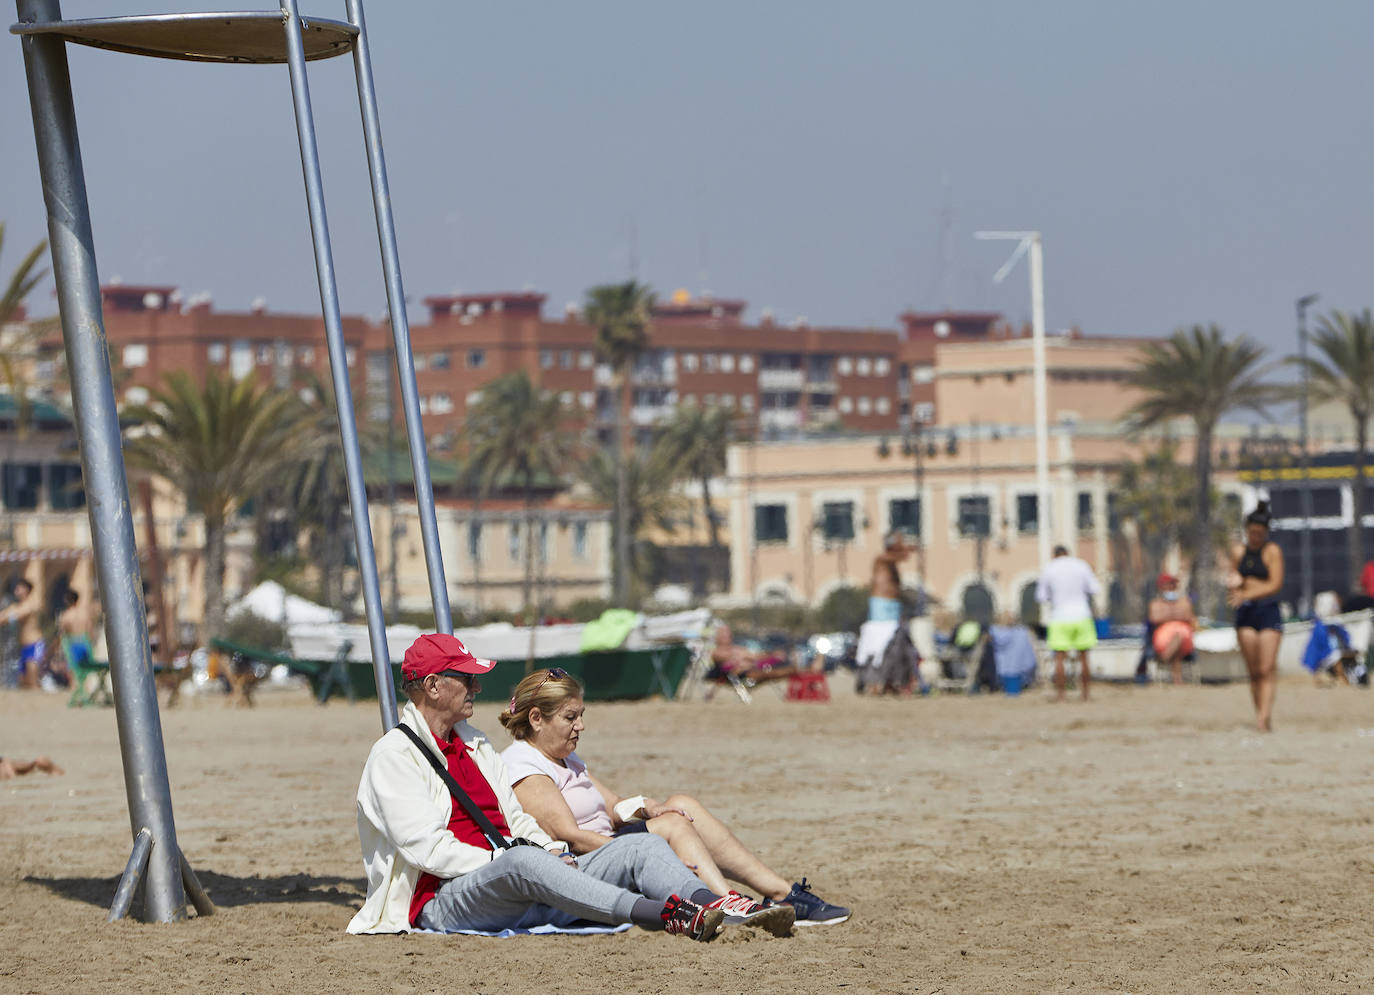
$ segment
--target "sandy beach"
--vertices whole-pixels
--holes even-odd
[[[1099,687],[1094,702],[1054,705],[1041,695],[855,700],[840,677],[830,704],[789,703],[767,689],[749,707],[732,700],[591,704],[580,752],[598,774],[624,794],[687,791],[703,799],[776,869],[855,911],[851,922],[777,939],[736,929],[708,946],[639,931],[598,937],[351,937],[343,930],[364,895],[353,800],[362,760],[380,728],[376,702],[316,707],[302,690],[265,693],[253,710],[226,709],[220,696],[191,697],[163,717],[179,839],[219,912],[175,926],[103,922],[131,843],[113,709],[67,710],[64,695],[0,693],[0,752],[17,757],[47,752],[68,770],[63,778],[32,774],[0,786],[0,991],[444,992],[753,992],[1354,991],[1374,987],[1369,918],[1374,914],[1374,694],[1289,680],[1281,685],[1273,735],[1254,734],[1246,687]],[[474,722],[504,746],[495,703],[479,701]]]

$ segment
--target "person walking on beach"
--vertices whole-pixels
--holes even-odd
[[[408,699],[397,725],[374,744],[366,761],[357,795],[358,829],[368,884],[367,899],[347,927],[350,933],[524,929],[540,925],[566,927],[579,920],[634,925],[700,941],[713,940],[727,923],[746,922],[780,936],[790,932],[796,911],[789,905],[770,906],[753,915],[735,915],[711,904],[722,899],[680,862],[666,841],[653,834],[623,836],[580,858],[574,858],[565,843],[549,837],[516,799],[505,765],[486,736],[468,724],[482,675],[495,663],[475,658],[458,639],[448,634],[424,634],[406,651],[402,664],[402,690]]]
[[[1261,501],[1245,520],[1245,541],[1233,547],[1231,554],[1233,570],[1228,579],[1228,604],[1235,609],[1235,625],[1238,643],[1247,669],[1258,731],[1269,732],[1276,693],[1278,652],[1283,630],[1283,621],[1277,597],[1283,585],[1285,569],[1283,555],[1278,545],[1270,540],[1270,515],[1268,501]]]
[[[1079,558],[1070,556],[1064,545],[1054,547],[1052,561],[1044,567],[1038,581],[1036,594],[1038,602],[1049,606],[1049,617],[1047,621],[1047,644],[1054,653],[1056,701],[1064,701],[1066,685],[1065,660],[1070,650],[1078,653],[1081,669],[1081,696],[1085,702],[1089,697],[1089,650],[1097,644],[1092,599],[1101,593],[1100,585],[1088,564]]]

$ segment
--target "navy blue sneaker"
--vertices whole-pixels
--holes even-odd
[[[794,883],[790,892],[779,904],[790,904],[796,911],[795,925],[800,927],[804,926],[838,924],[850,918],[851,913],[849,909],[825,902],[809,890],[807,881],[804,877],[800,883]]]

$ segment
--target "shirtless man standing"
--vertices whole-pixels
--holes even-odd
[[[875,695],[886,692],[910,694],[918,679],[917,667],[919,657],[902,629],[901,583],[898,565],[914,551],[914,547],[907,546],[899,533],[892,533],[885,538],[883,551],[874,558],[871,579],[868,620],[861,628],[856,656],[860,667],[859,685],[864,692]]]
[[[21,647],[18,669],[20,686],[28,688],[38,688],[39,672],[46,648],[39,623],[41,604],[41,597],[30,581],[22,577],[13,584],[14,603],[0,613],[0,623],[20,623],[19,640]]]

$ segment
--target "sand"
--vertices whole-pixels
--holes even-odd
[[[1101,687],[1093,703],[1052,704],[1042,694],[859,701],[840,680],[830,704],[792,703],[765,689],[750,707],[733,700],[592,704],[580,753],[622,794],[686,791],[704,800],[778,871],[855,910],[851,922],[777,939],[737,929],[708,945],[636,930],[615,936],[487,938],[419,936],[352,937],[343,930],[364,894],[352,801],[362,761],[380,726],[376,703],[313,705],[302,690],[263,694],[255,710],[227,709],[219,697],[201,696],[163,714],[178,838],[219,907],[217,915],[176,925],[103,922],[131,843],[113,709],[68,710],[61,695],[0,692],[0,750],[15,756],[47,752],[68,769],[64,778],[34,774],[0,786],[0,991],[445,992],[728,992],[1355,991],[1374,987],[1370,918],[1374,911],[1374,693],[1287,681],[1280,687],[1274,735],[1254,734],[1245,687]],[[504,746],[493,703],[479,703],[475,721]]]

